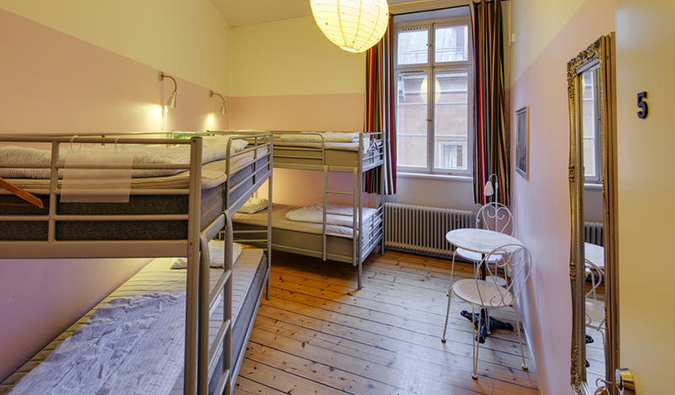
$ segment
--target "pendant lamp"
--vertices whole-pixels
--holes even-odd
[[[383,37],[388,25],[388,4],[386,0],[310,0],[312,12],[316,23],[326,37],[337,46],[349,52],[360,53],[365,51],[373,46]]]

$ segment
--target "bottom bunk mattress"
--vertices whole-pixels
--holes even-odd
[[[24,365],[0,385],[0,394],[129,394],[182,394],[183,380],[185,311],[185,270],[170,270],[171,259],[156,259],[116,290]],[[233,298],[232,302],[233,340],[231,352],[232,361],[236,361],[245,346],[266,278],[267,263],[262,249],[244,249],[233,267]],[[212,323],[223,320],[223,298],[211,317]],[[212,269],[212,287],[223,269]]]
[[[297,221],[287,219],[287,213],[299,209],[299,207],[274,203],[272,210],[272,238],[274,248],[289,252],[312,256],[321,257],[323,249],[323,224]],[[351,227],[336,225],[326,225],[326,252],[329,259],[357,264],[352,259],[354,246],[352,237],[353,231]],[[233,218],[233,222],[235,230],[235,239],[239,242],[246,243],[246,238],[256,238],[260,235],[242,233],[236,235],[236,230],[259,230],[266,227],[268,218],[268,209],[252,214],[237,213]],[[377,209],[364,209],[364,225],[362,231],[357,233],[357,238],[361,233],[364,240],[368,240],[372,233],[370,228],[377,228],[380,222],[375,218]],[[370,251],[363,250],[362,260],[366,257]]]

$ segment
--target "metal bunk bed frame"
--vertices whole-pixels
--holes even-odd
[[[100,133],[81,133],[75,136],[51,135],[0,135],[0,144],[13,143],[46,143],[51,145],[51,163],[0,162],[0,168],[41,168],[50,170],[49,189],[26,189],[31,193],[49,196],[48,215],[0,215],[0,222],[27,221],[31,222],[48,221],[48,239],[37,241],[0,241],[0,249],[4,259],[109,258],[146,258],[186,256],[187,260],[184,380],[184,394],[208,394],[209,362],[217,357],[216,353],[222,350],[225,361],[215,393],[232,393],[236,376],[232,371],[230,356],[231,345],[232,281],[232,249],[228,248],[223,272],[217,282],[216,291],[221,286],[225,293],[224,320],[213,345],[209,347],[208,334],[209,308],[214,302],[218,292],[209,292],[209,264],[208,241],[224,229],[228,236],[227,241],[232,242],[232,224],[230,219],[251,195],[247,192],[232,202],[230,192],[243,186],[246,181],[253,180],[250,191],[256,191],[266,180],[270,179],[269,198],[272,198],[273,138],[272,133],[247,134],[246,139],[254,141],[254,146],[227,156],[227,171],[226,208],[206,227],[201,227],[202,138],[193,136],[189,140],[139,137],[122,137],[128,135],[141,135],[166,134],[166,132],[136,132],[115,137]],[[59,160],[59,145],[76,143],[83,144],[103,144],[190,145],[190,164],[153,164],[133,165],[133,169],[170,169],[190,171],[189,187],[185,189],[132,189],[132,195],[171,195],[188,194],[188,214],[114,215],[62,215],[57,212],[57,197],[62,192],[59,183],[59,171],[65,167]],[[174,240],[57,240],[56,235],[57,222],[76,221],[177,221],[188,222],[187,238]],[[232,170],[230,164],[231,158],[246,154],[253,152],[253,172],[235,186],[229,185]],[[267,251],[266,294],[269,299],[271,256],[271,216],[267,231]],[[258,150],[268,148],[269,162],[259,165]],[[70,166],[84,169],[103,168],[103,165],[89,165]],[[252,320],[243,339],[248,340],[252,327]],[[124,167],[107,164],[104,168],[111,169]],[[226,149],[230,153],[232,139],[229,139]]]
[[[380,185],[377,201],[377,210],[371,221],[368,241],[363,239],[363,182],[362,175],[367,171],[378,168],[384,165],[384,144],[374,144],[374,149],[364,153],[364,140],[382,141],[383,132],[377,132],[359,133],[359,142],[356,166],[343,166],[328,164],[326,158],[326,141],[321,133],[310,132],[274,131],[274,135],[291,134],[316,135],[320,141],[319,147],[307,146],[296,146],[284,145],[283,149],[297,153],[290,154],[275,154],[277,158],[304,161],[304,163],[275,162],[275,168],[281,168],[307,170],[317,170],[323,172],[323,210],[322,233],[322,251],[319,255],[313,250],[274,244],[275,248],[289,252],[319,257],[324,261],[328,259],[351,263],[358,268],[358,289],[362,289],[362,268],[363,262],[377,245],[379,240],[381,254],[384,254],[384,239],[383,235],[384,223],[383,177],[379,177]],[[343,195],[352,196],[352,203],[353,213],[359,213],[353,215],[352,236],[353,251],[351,257],[327,253],[327,215],[335,215],[350,216],[344,214],[327,212],[328,195]],[[328,172],[335,172],[352,173],[353,179],[353,191],[328,190]]]

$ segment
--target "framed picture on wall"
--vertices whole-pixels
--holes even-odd
[[[521,175],[527,179],[529,178],[529,106],[526,106],[516,111],[516,171]]]

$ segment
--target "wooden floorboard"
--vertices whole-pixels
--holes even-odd
[[[271,278],[271,300],[262,302],[235,388],[235,394],[275,394],[434,395],[441,394],[472,395],[476,394],[497,395],[538,394],[534,371],[522,371],[517,333],[497,330],[479,349],[478,380],[472,380],[472,325],[458,314],[460,310],[470,308],[453,297],[446,344],[440,341],[445,316],[451,261],[397,252],[387,252],[384,257],[373,253],[363,267],[363,290],[356,289],[356,269],[350,265],[274,251]],[[473,277],[472,264],[456,263],[454,280]],[[514,322],[515,314],[511,308],[493,313],[495,317]],[[531,361],[526,346],[526,359]]]

